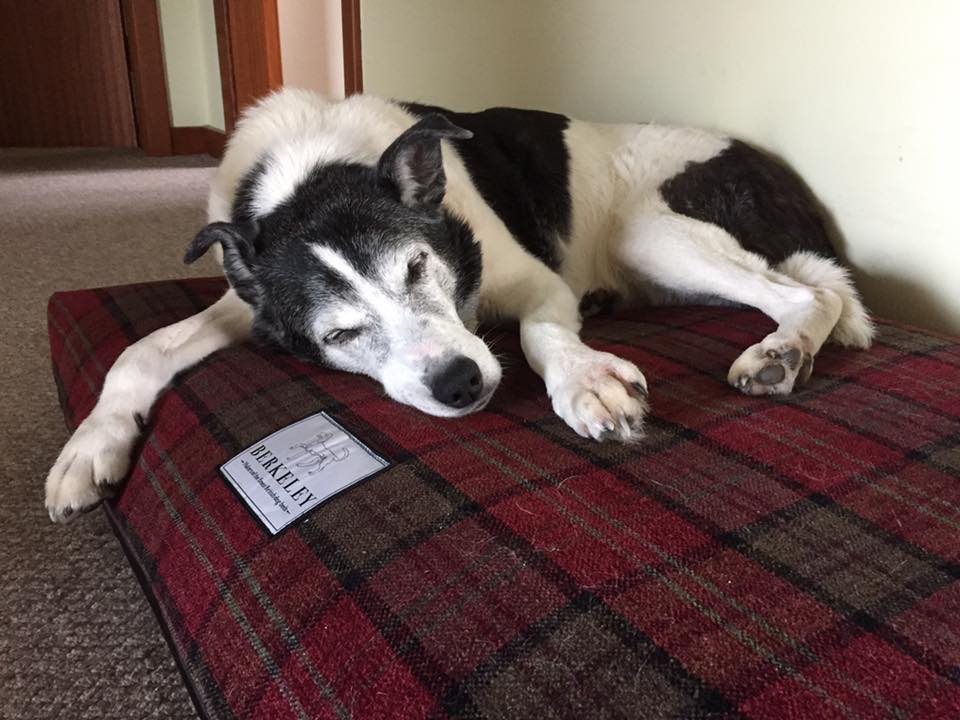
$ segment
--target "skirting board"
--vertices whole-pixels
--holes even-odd
[[[222,157],[226,140],[224,132],[209,126],[171,127],[172,150],[174,155],[183,155],[206,154],[218,159]]]

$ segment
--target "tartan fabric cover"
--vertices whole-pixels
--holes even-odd
[[[229,349],[184,374],[160,400],[126,489],[106,510],[153,604],[202,714],[214,718],[900,718],[960,718],[960,344],[955,340],[883,322],[876,347],[866,353],[824,348],[808,386],[787,399],[749,398],[725,386],[725,371],[738,352],[770,331],[772,322],[752,311],[693,306],[590,321],[583,332],[590,343],[635,361],[650,380],[652,409],[646,441],[633,447],[583,441],[552,414],[540,382],[523,363],[513,331],[504,328],[497,350],[508,356],[504,382],[488,411],[459,421],[433,418],[390,402],[370,380],[315,367],[253,347]],[[322,408],[395,465],[338,495],[291,529],[271,539],[230,491],[216,467],[251,443]],[[70,427],[89,413],[110,363],[133,340],[210,304],[224,288],[222,279],[118,287],[55,294],[48,305],[53,366]]]

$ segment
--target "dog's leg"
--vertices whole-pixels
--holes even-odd
[[[249,338],[253,311],[231,289],[218,302],[194,316],[156,331],[127,348],[120,356],[107,374],[99,400],[91,413],[78,427],[59,455],[46,480],[46,506],[52,521],[65,521],[78,511],[96,504],[111,486],[123,480],[129,470],[132,449],[140,433],[140,425],[146,418],[156,398],[176,374],[193,365],[214,351]]]
[[[816,258],[825,268],[829,265],[835,272],[828,273],[835,282],[806,284],[784,273],[772,270],[763,258],[743,249],[735,239],[719,227],[667,212],[651,212],[632,219],[624,224],[626,232],[617,249],[619,260],[636,272],[644,282],[699,299],[709,296],[755,307],[776,321],[779,327],[762,341],[748,348],[733,363],[728,374],[728,382],[745,393],[756,395],[789,393],[797,382],[802,383],[810,376],[815,355],[843,316],[858,327],[858,332],[851,334],[844,325],[844,337],[856,335],[855,345],[869,345],[871,329],[855,291],[840,268],[825,258]],[[784,270],[792,265],[784,263]]]
[[[519,320],[522,348],[529,365],[543,379],[554,410],[570,427],[583,437],[629,441],[642,437],[642,421],[647,408],[647,385],[644,376],[633,364],[614,355],[589,348],[579,338],[580,321],[577,298],[561,277],[527,254],[512,245],[498,250],[501,255],[492,268],[485,267],[482,309],[500,316]]]

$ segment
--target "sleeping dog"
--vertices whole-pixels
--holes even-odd
[[[837,264],[824,214],[801,180],[780,162],[742,142],[702,130],[651,125],[598,125],[548,113],[500,108],[469,114],[360,96],[333,103],[309,92],[285,89],[259,102],[240,121],[212,183],[206,225],[187,248],[187,263],[215,247],[231,287],[217,303],[195,316],[155,332],[125,350],[107,375],[99,402],[65,446],[46,480],[46,505],[51,518],[59,521],[98,502],[108,487],[124,479],[143,419],[172,377],[218,349],[255,337],[306,360],[373,377],[393,399],[434,415],[457,417],[483,409],[502,377],[499,362],[475,332],[478,321],[517,320],[525,359],[542,380],[554,410],[575,433],[598,440],[634,441],[642,436],[648,381],[633,363],[586,346],[578,337],[582,316],[598,306],[693,302],[739,304],[758,308],[778,323],[778,329],[734,359],[727,380],[738,391],[753,395],[784,395],[809,377],[818,349],[828,340],[858,348],[868,348],[874,330],[846,271]]]

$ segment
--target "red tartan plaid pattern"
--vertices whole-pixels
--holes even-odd
[[[823,349],[810,384],[788,399],[750,398],[725,386],[726,369],[739,352],[771,330],[771,321],[752,311],[692,306],[589,321],[583,333],[589,344],[636,361],[650,380],[652,408],[646,441],[633,447],[584,441],[558,421],[509,330],[497,331],[508,365],[502,386],[486,412],[457,421],[432,418],[392,402],[370,380],[315,367],[252,346],[225,350],[184,374],[159,401],[128,484],[106,510],[155,609],[202,714],[211,718],[957,718],[960,707],[960,342],[885,322],[871,352]],[[268,434],[322,408],[395,465],[324,503],[293,529],[270,538],[218,477],[217,465]],[[223,290],[222,279],[209,279],[57,293],[48,305],[52,359],[64,412],[71,428],[90,411],[109,365],[130,342],[211,303]]]

